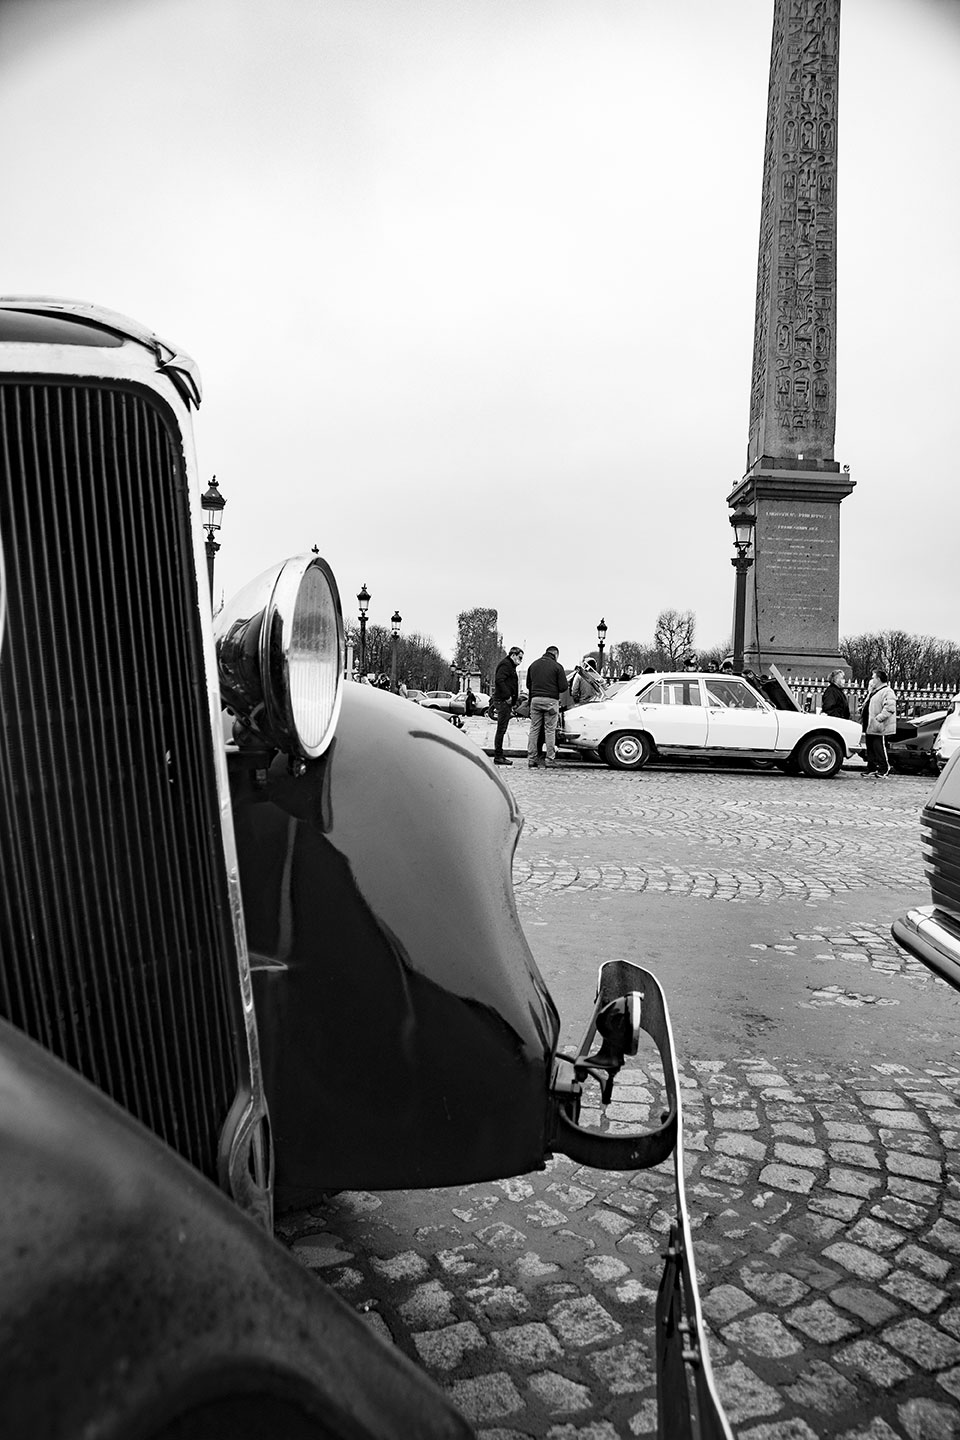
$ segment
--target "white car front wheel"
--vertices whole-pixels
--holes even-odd
[[[836,741],[826,736],[813,736],[802,743],[796,753],[797,762],[802,772],[811,778],[831,778],[839,771],[843,760],[843,753]]]

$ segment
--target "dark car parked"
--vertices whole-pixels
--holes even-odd
[[[601,965],[592,1018],[577,1053],[559,1052],[560,1018],[518,922],[510,870],[522,820],[500,774],[442,718],[364,685],[343,684],[345,648],[337,581],[318,554],[297,555],[267,570],[211,620],[193,429],[201,391],[194,362],[135,322],[91,305],[0,299],[0,1174],[0,1366],[4,1440],[64,1440],[84,1434],[129,1440],[454,1436],[470,1431],[445,1397],[271,1239],[274,1218],[333,1189],[447,1186],[539,1169],[553,1153],[620,1171],[673,1161],[676,1219],[668,1240],[656,1322],[662,1436],[731,1436],[713,1388],[699,1305],[683,1179],[679,1081],[664,997],[650,972],[623,960]],[[617,1073],[646,1036],[661,1061],[666,1100],[660,1125],[620,1135],[580,1123],[585,1088],[610,1098]]]
[[[947,764],[924,806],[921,819],[921,834],[925,871],[930,886],[931,904],[912,909],[895,921],[892,930],[894,938],[907,950],[955,988],[960,989],[960,754],[958,750]]]
[[[894,737],[887,743],[887,752],[892,768],[902,773],[938,773],[938,767],[934,751],[934,745],[948,711],[940,710],[898,720]]]

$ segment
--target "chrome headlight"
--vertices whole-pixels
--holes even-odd
[[[312,555],[294,557],[259,576],[227,604],[213,622],[222,700],[248,728],[279,750],[307,759],[320,757],[332,739],[339,713],[344,662],[344,635],[339,594],[334,575],[325,561]]]

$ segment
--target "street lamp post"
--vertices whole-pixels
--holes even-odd
[[[220,493],[216,478],[213,476],[209,486],[201,498],[201,504],[204,515],[203,528],[208,532],[205,544],[211,604],[213,607],[215,557],[220,548],[219,544],[214,538],[214,534],[221,529],[221,515],[227,501]]]
[[[736,555],[730,560],[736,571],[733,645],[733,669],[736,674],[743,674],[745,639],[746,587],[748,571],[755,561],[749,553],[752,542],[752,533],[756,522],[754,514],[746,510],[737,510],[729,518],[734,531],[734,540]]]
[[[371,597],[364,583],[357,597],[359,609],[360,643],[360,663],[359,667],[361,681],[366,674],[365,638],[367,621],[367,613]]]
[[[605,642],[608,628],[603,617],[597,626],[598,647],[599,657],[599,673],[603,675],[604,655]]]
[[[396,609],[391,619],[392,643],[391,674],[391,680],[390,689],[395,695],[398,691],[397,680],[397,647],[402,617]]]

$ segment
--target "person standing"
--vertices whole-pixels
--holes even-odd
[[[560,708],[560,696],[568,691],[567,675],[558,662],[558,646],[549,646],[541,657],[531,664],[527,673],[527,687],[530,698],[530,724],[527,748],[528,767],[537,767],[537,748],[541,727],[544,737],[546,768],[556,767],[556,732]]]
[[[519,697],[518,666],[525,654],[521,648],[516,646],[511,648],[506,656],[502,658],[497,667],[494,680],[493,703],[496,711],[497,721],[494,742],[494,765],[512,765],[512,761],[504,755],[503,744],[508,724]]]
[[[867,773],[873,773],[878,778],[888,778],[890,768],[886,745],[886,737],[896,733],[896,696],[889,684],[886,671],[878,668],[872,672],[868,695],[863,711],[867,753]]]
[[[570,685],[571,703],[578,705],[596,702],[603,698],[604,692],[603,682],[592,657],[588,655],[583,658],[582,665],[577,667],[574,677]]]
[[[844,670],[839,669],[830,673],[828,685],[824,689],[821,699],[821,713],[837,718],[850,719],[849,701],[844,691],[846,679]]]

